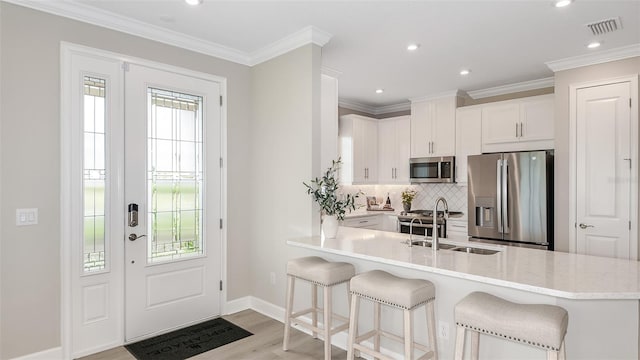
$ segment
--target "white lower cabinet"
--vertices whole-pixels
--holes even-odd
[[[456,236],[467,236],[468,234],[468,224],[466,219],[462,220],[455,220],[449,219],[447,222],[447,237]]]
[[[347,227],[364,228],[373,230],[377,230],[394,232],[398,231],[397,226],[397,216],[393,214],[386,214],[369,214],[355,217],[347,218],[339,225]]]

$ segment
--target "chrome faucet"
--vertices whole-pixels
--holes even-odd
[[[433,215],[432,241],[432,247],[434,256],[439,248],[438,237],[438,228],[437,224],[438,218],[437,213],[439,203],[442,202],[444,206],[444,214],[445,224],[448,217],[448,205],[446,199],[443,197],[439,197],[436,201],[434,206]]]
[[[421,223],[419,224],[423,224],[421,219],[417,218],[413,218],[410,223],[410,228],[408,246],[411,247],[412,247],[412,242],[413,242],[412,238],[413,232],[412,233],[413,226],[413,222],[417,220]]]

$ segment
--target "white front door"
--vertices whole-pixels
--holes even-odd
[[[125,300],[126,316],[125,337],[128,342],[220,315],[220,285],[221,231],[219,226],[221,208],[220,167],[221,125],[220,83],[138,65],[130,64],[125,76],[125,200],[128,212],[125,236]],[[137,225],[131,221],[137,206]]]
[[[631,140],[632,134],[630,106],[630,82],[623,82],[613,84],[577,89],[576,98],[576,246],[577,253],[629,259],[636,257],[630,252],[631,212],[631,169],[632,163]]]

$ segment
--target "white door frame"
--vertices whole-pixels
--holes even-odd
[[[629,82],[631,87],[630,95],[632,100],[631,109],[631,132],[636,135],[631,137],[631,156],[632,168],[631,172],[630,209],[631,228],[630,233],[630,259],[637,259],[638,255],[638,183],[639,177],[638,168],[639,152],[638,95],[638,74],[633,75],[580,83],[570,85],[569,90],[569,211],[569,219],[568,223],[569,233],[569,252],[576,253],[577,249],[577,232],[576,228],[577,218],[577,211],[576,207],[577,195],[576,183],[577,177],[577,140],[576,136],[577,126],[577,91],[584,88],[601,86],[616,83]]]
[[[220,155],[223,160],[221,166],[221,219],[227,219],[227,82],[226,78],[143,59],[66,42],[60,42],[60,88],[61,92],[60,103],[60,114],[61,130],[60,134],[61,150],[60,220],[61,224],[60,236],[61,240],[60,251],[61,281],[61,337],[62,357],[66,359],[89,354],[76,354],[72,348],[73,331],[72,312],[72,290],[76,284],[72,275],[71,260],[73,254],[71,250],[73,236],[79,236],[74,229],[73,200],[72,196],[74,183],[73,174],[73,153],[75,149],[73,141],[79,141],[74,133],[71,115],[70,99],[72,95],[71,76],[71,56],[75,54],[106,59],[117,60],[123,63],[132,63],[220,83],[222,99],[221,114],[221,122]],[[220,313],[222,314],[227,301],[227,229],[224,225],[221,231],[220,254],[221,278],[225,284],[220,295]],[[120,267],[123,276],[120,309],[124,309],[124,257],[119,257],[121,263],[111,263],[112,268]],[[124,174],[119,168],[118,183],[113,185],[116,191],[123,194]],[[120,236],[122,240],[115,243],[117,251],[124,253],[124,226],[122,226]],[[124,344],[124,310],[122,313],[115,315],[121,318],[122,329],[117,329],[121,332],[120,345]],[[124,200],[120,214],[115,214],[114,219],[121,219],[124,223]],[[105,350],[114,344],[110,344],[102,348],[91,349],[91,352]],[[124,126],[123,111],[119,111],[121,120],[119,126]],[[124,167],[121,160],[119,166]]]

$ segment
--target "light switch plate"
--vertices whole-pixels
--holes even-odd
[[[16,209],[16,225],[19,226],[34,225],[38,224],[38,208],[29,208],[27,209]]]

